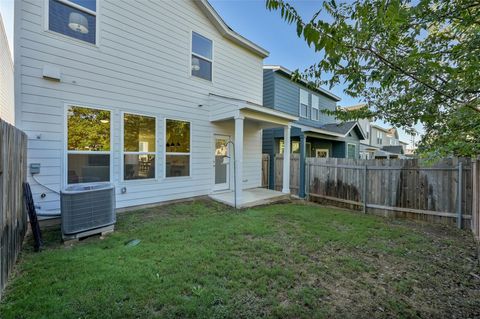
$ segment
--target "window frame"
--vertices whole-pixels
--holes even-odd
[[[320,99],[317,95],[313,94],[311,96],[312,104],[311,102],[312,106],[311,104],[312,111],[311,109],[311,114],[310,118],[315,121],[319,121],[320,120],[320,116],[319,109]],[[314,110],[316,110],[316,117],[315,119],[313,118]],[[317,101],[316,106],[314,102],[314,101],[314,97]]]
[[[347,143],[346,155],[346,159],[357,159],[357,155],[356,157],[357,151],[357,144],[353,143]],[[349,157],[349,151],[348,153],[349,146],[354,146],[354,157],[352,158]]]
[[[124,183],[139,182],[152,181],[156,181],[159,179],[158,170],[158,158],[159,154],[158,145],[158,119],[156,115],[150,114],[139,113],[123,111],[121,113],[121,147],[120,151],[121,155],[120,161],[121,165],[120,173],[121,173],[120,181]],[[155,152],[125,152],[124,147],[125,130],[124,125],[124,114],[128,114],[140,116],[150,117],[155,119]],[[124,175],[125,171],[125,162],[124,155],[155,155],[155,177],[151,178],[133,179],[125,180]]]
[[[299,117],[304,118],[308,118],[308,110],[310,106],[310,92],[304,89],[300,88],[299,89]],[[307,95],[307,104],[302,103],[302,92],[305,92]],[[306,105],[306,114],[304,115],[302,115],[302,105]]]
[[[192,121],[185,119],[173,117],[164,117],[163,122],[163,139],[162,143],[163,150],[163,178],[166,180],[188,179],[192,179],[192,151],[193,147],[192,146],[193,128]],[[189,123],[190,127],[190,153],[172,152],[167,152],[165,145],[166,145],[167,138],[166,134],[167,128],[167,120],[181,121]],[[167,155],[189,155],[189,176],[171,176],[167,177],[166,172],[167,166],[166,159]]]
[[[324,152],[326,153],[326,157],[323,158],[330,158],[330,151],[329,149],[321,148],[316,148],[315,151],[315,158],[321,158],[323,157],[318,157],[318,152],[321,151],[319,152]]]
[[[188,71],[189,69],[189,75],[190,77],[195,79],[199,79],[203,81],[206,81],[206,83],[213,83],[214,81],[214,61],[215,57],[214,50],[215,46],[214,45],[214,40],[209,37],[206,36],[199,32],[192,30],[191,30],[189,34],[190,34],[190,40],[189,38],[190,43],[189,62]],[[211,79],[209,80],[203,78],[192,74],[192,58],[194,55],[198,58],[205,60],[211,63]],[[193,52],[193,35],[194,33],[210,41],[211,41],[212,48],[212,55],[211,59],[203,56],[199,54]]]
[[[377,144],[379,145],[383,145],[383,132],[378,130],[377,131],[377,137],[376,135],[377,140]]]
[[[44,0],[44,31],[53,36],[58,36],[72,41],[76,44],[80,44],[85,45],[89,47],[94,47],[98,48],[100,41],[100,36],[98,31],[100,30],[99,26],[100,20],[100,0],[96,0],[96,11],[93,11],[87,8],[83,7],[68,0],[54,0],[63,4],[84,12],[91,15],[95,16],[96,23],[95,36],[95,43],[92,43],[75,38],[49,29],[49,0]]]
[[[62,171],[64,175],[63,178],[63,186],[67,187],[73,185],[81,185],[99,183],[113,183],[114,178],[113,175],[113,136],[114,132],[112,122],[113,124],[114,111],[110,108],[100,106],[92,105],[86,105],[82,103],[64,103],[64,146],[63,153],[64,157],[63,162],[63,167]],[[110,111],[110,151],[72,151],[68,150],[68,109],[71,107],[79,107],[92,109],[97,110]],[[109,155],[109,181],[95,182],[80,183],[68,184],[68,154],[88,154]]]

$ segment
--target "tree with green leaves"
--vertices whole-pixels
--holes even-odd
[[[292,4],[282,0],[266,0],[268,10],[278,11],[286,22],[295,24],[298,36],[303,38],[312,49],[322,54],[321,60],[301,72],[297,70],[293,76],[294,80],[304,79],[315,86],[324,85],[332,87],[341,83],[346,84],[345,93],[355,98],[361,99],[369,106],[355,111],[336,110],[335,115],[342,120],[371,117],[382,119],[411,133],[418,122],[423,124],[425,132],[419,145],[419,153],[433,158],[448,156],[474,156],[480,154],[480,0],[357,0],[339,3],[334,0],[324,1],[318,11],[308,18],[301,16]]]

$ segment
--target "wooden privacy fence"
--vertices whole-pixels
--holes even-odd
[[[433,165],[428,165],[416,159],[406,160],[371,160],[349,159],[319,158],[306,158],[306,191],[311,200],[359,210],[366,212],[377,214],[408,217],[418,219],[454,222],[459,226],[476,227],[478,235],[478,162],[470,159],[447,159]]]
[[[299,180],[300,172],[300,154],[291,154],[290,163],[290,190],[293,195],[298,195],[300,184],[300,178]],[[275,174],[274,179],[275,190],[282,191],[283,179],[283,160],[284,154],[275,154],[274,166],[274,170]]]
[[[472,179],[472,216],[471,225],[472,231],[476,239],[480,241],[480,155],[476,160],[472,161],[472,167],[471,171]]]
[[[269,154],[262,154],[262,185],[261,183],[262,188],[269,188],[269,174],[270,162],[270,158]]]
[[[27,138],[26,134],[12,126],[0,120],[0,232],[1,236],[0,243],[0,299],[9,276],[15,264],[18,254],[20,250],[27,227],[27,217],[23,197],[22,183],[26,181],[27,167],[27,158],[26,154],[27,144]]]

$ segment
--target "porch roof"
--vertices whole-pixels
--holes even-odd
[[[211,100],[210,107],[210,121],[214,122],[217,121],[221,121],[234,118],[240,116],[264,122],[282,125],[286,125],[299,119],[299,117],[269,108],[256,103],[240,99],[228,97],[210,93],[209,96]]]
[[[326,135],[334,137],[338,137],[343,138],[347,136],[353,129],[357,130],[360,135],[361,140],[366,138],[365,134],[361,128],[355,120],[350,122],[338,123],[334,123],[326,124],[319,128],[315,128],[307,126],[301,125],[294,125],[299,128],[304,132],[308,132]]]

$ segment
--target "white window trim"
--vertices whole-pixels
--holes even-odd
[[[308,91],[301,88],[299,88],[299,117],[304,118],[308,118],[308,108],[310,107],[309,103],[310,104],[308,100],[307,104],[302,103],[302,91],[307,93],[307,99],[310,100],[310,94]],[[302,105],[306,105],[306,114],[304,115],[302,115]]]
[[[124,183],[135,183],[147,181],[158,181],[158,153],[159,155],[158,146],[158,129],[157,125],[158,121],[157,116],[149,114],[142,114],[133,112],[123,111],[121,113],[121,149],[120,164],[121,166],[120,171],[121,175],[119,180]],[[125,135],[124,128],[124,115],[127,114],[150,117],[155,119],[155,152],[124,152],[124,139]],[[125,168],[124,157],[125,154],[130,155],[128,154],[137,155],[155,155],[155,161],[154,159],[155,167],[155,177],[153,178],[132,179],[126,180],[124,178],[124,173]]]
[[[93,11],[87,8],[83,7],[68,0],[55,0],[64,4],[84,12],[95,16],[96,23],[95,38],[95,44],[88,42],[69,36],[63,34],[49,29],[49,0],[44,0],[44,31],[51,35],[58,36],[62,38],[67,39],[71,41],[76,44],[80,44],[85,45],[89,47],[99,47],[100,38],[99,33],[100,27],[99,29],[100,21],[100,1],[96,0],[96,11]]]
[[[318,152],[321,151],[326,152],[327,156],[325,157],[328,158],[330,157],[329,153],[329,149],[315,149],[315,157],[318,158],[319,158],[318,156]]]
[[[356,159],[357,149],[357,145],[353,143],[347,143],[346,156],[347,159],[350,159],[348,152],[348,149],[350,145],[354,146],[354,159]]]
[[[192,122],[188,120],[180,118],[168,117],[164,117],[163,151],[164,149],[163,156],[163,176],[165,180],[190,179],[192,178],[192,136],[193,129]],[[171,120],[187,122],[190,124],[190,153],[172,152],[166,152],[166,143],[167,139],[166,134],[167,124],[167,120]],[[166,164],[166,159],[167,155],[189,155],[189,176],[173,176],[167,177],[166,174],[167,165]]]
[[[317,121],[319,121],[320,117],[319,108],[320,98],[316,95],[312,94],[312,106],[311,119]],[[313,114],[314,114],[313,110],[316,110],[316,118],[313,118]],[[314,99],[318,100],[317,101],[317,103],[314,103]]]
[[[213,83],[214,81],[214,71],[215,45],[214,40],[209,37],[206,36],[201,33],[194,30],[190,30],[190,36],[189,43],[190,41],[189,63],[188,69],[189,71],[189,75],[191,78],[198,79],[204,81],[208,83]],[[192,74],[192,55],[210,62],[211,64],[211,79],[209,80],[196,76]],[[193,52],[193,33],[195,33],[211,41],[212,47],[212,58],[210,59],[199,54]]]
[[[64,175],[63,178],[63,186],[80,185],[86,184],[101,183],[109,182],[112,183],[114,179],[113,178],[113,136],[114,132],[113,127],[113,121],[114,113],[112,109],[99,106],[86,105],[82,103],[64,103],[64,149],[63,153],[64,157],[63,162],[63,167],[62,171]],[[68,151],[68,109],[71,107],[78,107],[101,110],[108,111],[110,112],[110,151]],[[68,184],[68,154],[88,154],[109,155],[109,173],[110,177],[109,181],[95,182],[82,183]]]

